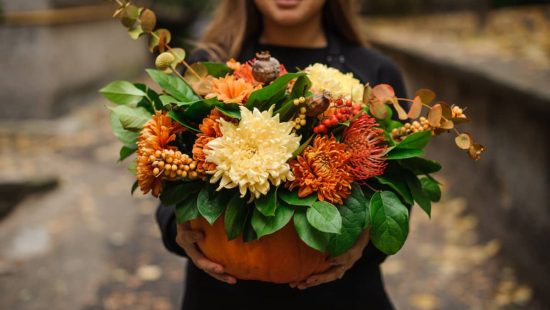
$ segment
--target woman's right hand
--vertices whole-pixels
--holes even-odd
[[[223,266],[212,261],[205,257],[196,245],[196,242],[200,241],[204,238],[204,234],[200,231],[192,230],[189,223],[187,221],[186,223],[177,225],[177,232],[176,241],[178,245],[184,249],[186,253],[195,265],[196,266],[204,271],[211,276],[223,282],[230,284],[236,284],[236,278],[225,273]]]

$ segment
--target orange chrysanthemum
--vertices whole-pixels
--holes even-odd
[[[344,132],[343,139],[343,143],[347,145],[347,149],[351,154],[348,164],[350,168],[349,170],[355,181],[364,181],[372,177],[383,174],[386,167],[386,154],[387,146],[384,142],[384,131],[378,125],[375,119],[365,114],[363,114],[350,124],[350,125]]]
[[[206,95],[206,98],[212,98],[217,97],[218,100],[227,103],[233,103],[242,104],[246,102],[250,94],[260,87],[256,87],[251,83],[232,75],[228,75],[221,78],[211,80],[211,88],[210,93]]]
[[[153,163],[158,155],[166,150],[177,150],[176,146],[168,145],[176,139],[176,133],[186,130],[181,125],[175,122],[163,113],[158,112],[144,125],[137,142],[137,172],[136,177],[141,190],[145,195],[151,190],[153,196],[157,197],[162,190],[163,182],[163,175],[154,175],[154,170]]]
[[[319,136],[315,138],[313,146],[308,146],[304,151],[297,159],[290,162],[291,168],[296,180],[286,183],[290,190],[298,188],[298,197],[305,197],[317,191],[318,200],[327,201],[336,204],[343,204],[343,200],[349,196],[353,179],[349,171],[348,161],[351,155],[346,149],[346,144],[338,143],[334,137]]]
[[[222,136],[218,119],[222,118],[227,119],[223,114],[216,109],[212,109],[208,117],[204,118],[202,122],[199,126],[199,129],[201,132],[196,140],[192,150],[193,158],[197,163],[197,167],[199,171],[207,171],[215,169],[216,165],[212,163],[206,162],[206,155],[203,153],[207,143],[216,138]]]

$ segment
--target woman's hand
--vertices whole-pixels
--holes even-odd
[[[184,249],[186,253],[196,266],[204,271],[211,276],[223,282],[230,284],[236,284],[236,278],[225,273],[223,266],[212,261],[205,257],[201,252],[196,245],[196,242],[200,241],[204,238],[204,234],[200,231],[192,230],[189,223],[177,224],[177,232],[176,241],[178,245]]]
[[[344,276],[345,272],[351,268],[361,257],[364,249],[369,243],[370,230],[365,230],[359,237],[354,246],[342,255],[329,259],[329,262],[333,267],[323,273],[311,275],[310,277],[303,281],[298,283],[290,283],[290,287],[301,289],[301,290],[340,279]]]

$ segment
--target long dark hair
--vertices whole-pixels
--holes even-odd
[[[253,0],[221,0],[214,13],[213,20],[207,28],[200,45],[208,50],[220,60],[226,60],[230,58],[237,58],[241,51],[244,43],[256,39],[260,35],[262,24],[261,15]],[[357,6],[355,0],[327,0],[323,9],[323,25],[326,31],[330,31],[339,36],[348,42],[360,45],[364,45],[364,41],[359,30],[359,22]]]

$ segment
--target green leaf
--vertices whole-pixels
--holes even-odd
[[[272,105],[284,97],[287,86],[290,81],[301,76],[305,76],[305,73],[301,72],[302,73],[288,73],[280,77],[273,81],[270,85],[266,86],[259,90],[252,92],[248,99],[246,107],[251,110],[255,107],[262,111],[263,110],[267,110]]]
[[[407,183],[407,181],[402,175],[392,174],[387,174],[383,174],[385,175],[375,177],[379,182],[383,184],[388,186],[399,194],[407,204],[412,205],[413,203],[413,198]]]
[[[119,152],[119,161],[122,161],[131,155],[137,150],[137,146],[133,147],[122,146]]]
[[[301,76],[296,79],[296,80],[292,88],[291,95],[292,98],[298,98],[306,95],[307,91],[310,89],[312,84],[310,79],[306,76]]]
[[[342,219],[338,210],[334,205],[325,201],[316,201],[312,206],[308,208],[306,213],[308,222],[314,227],[320,231],[328,233],[339,234],[341,230],[342,226]]]
[[[310,206],[317,201],[317,195],[313,194],[303,198],[298,197],[298,191],[292,191],[292,192],[287,189],[280,189],[278,193],[278,197],[283,201],[292,206]]]
[[[400,161],[401,166],[410,170],[416,175],[423,174],[428,174],[437,172],[441,170],[442,166],[437,162],[429,159],[418,157],[413,157],[415,158],[410,158]]]
[[[423,149],[429,142],[432,136],[432,132],[430,131],[421,131],[412,134],[396,145],[396,149]]]
[[[210,75],[217,78],[226,76],[228,74],[234,72],[231,68],[226,65],[222,63],[210,62],[201,62],[206,68],[209,75]]]
[[[177,182],[179,183],[172,182],[168,182],[165,187],[159,198],[164,205],[175,205],[183,201],[192,195],[196,194],[200,189],[203,184],[202,182]]]
[[[163,107],[166,106],[170,106],[170,105],[179,103],[176,99],[169,95],[162,95],[158,97],[162,103]]]
[[[274,216],[266,216],[263,214],[256,208],[253,213],[252,218],[251,224],[255,231],[257,235],[258,239],[262,237],[273,233],[281,229],[288,224],[292,217],[294,213],[294,207],[291,207],[284,203],[281,203],[277,208],[275,212]]]
[[[191,220],[196,219],[200,215],[198,210],[197,203],[197,196],[192,196],[181,202],[177,204],[175,208],[176,220],[178,224],[181,224]]]
[[[440,201],[441,197],[441,190],[439,184],[434,180],[430,178],[424,177],[420,179],[422,189],[430,200],[433,202],[437,202]]]
[[[136,173],[137,175],[137,161],[131,161],[128,165],[127,167],[128,171],[135,175]]]
[[[251,207],[245,203],[238,193],[236,193],[229,202],[225,212],[224,222],[227,236],[228,240],[232,240],[239,236],[243,230],[247,217],[249,210],[250,212]]]
[[[131,191],[131,195],[133,195],[135,191],[139,186],[139,185],[138,181],[135,181],[132,186]]]
[[[243,242],[249,242],[257,239],[257,236],[251,224],[253,213],[253,212],[248,212],[244,226],[242,236]],[[247,208],[250,210],[248,211],[252,211],[252,208]]]
[[[263,214],[265,216],[275,216],[275,212],[277,208],[277,187],[272,187],[270,191],[268,193],[255,200],[255,205],[257,210]]]
[[[177,111],[171,110],[173,111],[169,111],[168,114],[169,117],[188,129],[195,132],[199,133],[200,131],[199,129],[187,122],[187,121],[182,114],[182,112],[181,111]]]
[[[327,249],[331,256],[335,257],[344,253],[353,247],[359,236],[368,225],[370,216],[369,211],[369,200],[364,196],[360,186],[354,183],[352,186],[352,194],[344,201],[344,205],[338,207],[338,210],[342,218],[342,226],[341,233],[336,235],[331,236]]]
[[[388,153],[387,159],[390,160],[396,160],[403,159],[412,158],[423,155],[423,150],[419,149],[399,149],[395,148],[391,150]]]
[[[382,191],[374,194],[370,202],[370,208],[372,223],[370,234],[370,239],[377,248],[386,254],[391,255],[396,253],[401,249],[405,242],[408,235],[408,210],[394,193],[389,191]]]
[[[222,106],[224,104],[220,102],[215,98],[211,98],[209,99],[204,99],[192,102],[188,106],[182,113],[181,115],[187,119],[196,121],[200,121],[204,118],[210,113],[212,109],[218,106]]]
[[[136,131],[140,131],[143,127],[147,121],[149,121],[152,117],[150,113],[146,109],[141,107],[137,107],[133,108],[125,105],[120,105],[110,109],[118,118],[124,129],[129,130]]]
[[[218,110],[225,115],[234,119],[239,119],[239,121],[241,117],[240,110],[233,110],[226,108],[228,107],[216,106],[217,111]]]
[[[113,133],[117,138],[125,146],[129,148],[137,148],[136,142],[139,135],[139,133],[137,132],[126,130],[123,127],[117,115],[113,111],[110,114],[110,121]]]
[[[215,222],[222,213],[226,206],[230,198],[229,191],[225,191],[215,192],[212,186],[205,186],[199,193],[197,200],[197,204],[199,212],[211,225]]]
[[[123,105],[134,105],[141,101],[144,96],[147,94],[141,90],[128,81],[114,81],[109,84],[103,88],[99,91],[102,95],[112,102],[116,104]]]
[[[196,101],[201,99],[193,92],[191,87],[181,79],[181,78],[166,74],[161,71],[156,70],[152,69],[147,69],[146,71],[151,78],[167,93],[179,101],[183,102]]]
[[[431,218],[431,201],[422,189],[422,185],[416,176],[412,173],[408,173],[407,179],[407,183],[409,187],[414,200],[425,212]]]
[[[306,214],[306,208],[296,208],[294,216],[294,223],[296,231],[301,240],[310,247],[316,250],[321,252],[325,252],[330,238],[330,234],[324,233],[320,231],[315,228],[308,222]]]

